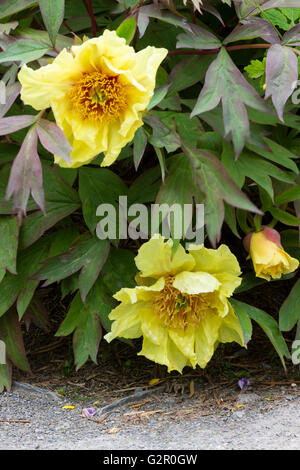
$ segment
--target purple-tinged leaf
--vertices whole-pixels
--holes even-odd
[[[82,300],[85,301],[87,295],[90,290],[96,281],[101,270],[107,258],[110,247],[108,240],[100,240],[96,237],[92,237],[89,233],[81,236],[67,252],[54,257],[48,258],[41,268],[32,278],[36,280],[47,280],[43,285],[46,286],[54,282],[62,280],[80,270],[79,283],[79,287]]]
[[[236,27],[227,37],[224,41],[224,44],[227,44],[231,42],[242,40],[247,40],[259,37],[272,44],[281,43],[278,35],[271,24],[267,21],[261,18],[249,18],[251,19],[241,21],[242,25]]]
[[[30,372],[30,366],[27,359],[23,341],[23,337],[19,320],[16,312],[14,309],[10,309],[9,311],[0,318],[0,339],[5,340],[6,347],[7,357],[19,368],[26,372]]]
[[[0,118],[2,118],[7,112],[11,107],[14,102],[18,96],[20,92],[21,86],[19,83],[14,83],[12,84],[7,86],[5,92],[5,103],[3,104],[0,103]]]
[[[140,8],[138,14],[137,26],[139,30],[140,36],[141,38],[146,30],[149,23],[149,17],[158,19],[178,27],[180,27],[188,31],[191,31],[191,26],[184,17],[179,16],[167,10],[161,10],[158,6],[154,5],[147,5]]]
[[[262,10],[266,11],[267,10],[275,8],[282,8],[291,7],[291,8],[295,7],[299,7],[299,0],[269,0],[261,6]]]
[[[73,149],[67,140],[63,132],[55,123],[48,121],[44,119],[40,119],[37,125],[37,132],[40,140],[42,144],[49,152],[54,154],[63,159],[68,163],[71,163],[71,158],[70,153]]]
[[[225,132],[225,136],[231,133],[237,158],[244,146],[245,140],[249,140],[250,136],[249,120],[247,114],[246,105],[259,111],[270,112],[269,108],[254,89],[247,81],[233,62],[227,52],[225,48],[222,48],[216,59],[211,64],[206,74],[204,86],[199,96],[195,107],[192,112],[191,117],[204,113],[213,109],[222,101],[223,111],[223,117]]]
[[[35,115],[21,115],[19,116],[13,116],[7,117],[0,119],[0,136],[15,132],[19,130],[30,126],[34,123],[36,119]]]
[[[39,328],[48,333],[50,330],[49,313],[42,302],[36,294],[32,299],[28,308],[22,319],[25,324],[27,332],[28,331],[31,323],[35,324]]]
[[[30,193],[37,204],[41,208],[42,212],[45,212],[45,207],[43,186],[42,169],[41,163],[37,151],[37,135],[36,128],[32,127],[27,134],[23,142],[19,152],[14,161],[12,166],[9,180],[6,192],[5,201],[9,200],[12,194],[14,198],[13,205],[18,214],[19,221],[21,221],[23,215],[26,215],[26,208]]]
[[[214,16],[220,21],[223,26],[224,24],[224,22],[221,16],[215,7],[214,7],[207,1],[203,1],[202,9],[206,11]]]
[[[142,127],[140,127],[136,132],[134,137],[133,154],[133,159],[136,171],[137,171],[139,165],[144,154],[147,144],[147,137]]]
[[[267,54],[266,67],[266,88],[265,99],[271,97],[279,118],[283,123],[283,113],[285,104],[289,97],[291,96],[297,85],[298,73],[298,60],[296,55],[291,48],[275,44],[269,50]]]
[[[294,46],[299,46],[300,44],[300,23],[293,27],[288,31],[284,34],[282,40],[283,40],[283,44],[288,44]]]
[[[260,13],[261,10],[266,11],[270,9],[278,8],[283,7],[299,7],[299,0],[278,0],[260,1],[260,9],[259,9],[249,1],[236,0],[234,2],[236,11],[239,18],[245,18],[250,16],[254,16]]]
[[[216,49],[221,47],[221,43],[216,36],[205,29],[197,25],[191,25],[192,32],[184,33],[178,35],[177,40],[176,47],[179,48],[205,49]]]
[[[208,236],[213,246],[220,240],[222,226],[224,219],[224,201],[233,206],[249,211],[262,214],[259,210],[248,198],[241,190],[231,177],[222,162],[213,154],[205,150],[197,149],[184,141],[182,148],[184,152],[189,158],[193,165],[198,185],[205,194],[205,220]]]
[[[141,39],[143,37],[150,22],[149,17],[147,14],[143,14],[143,13],[139,11],[137,17],[137,27],[139,31],[139,35]]]

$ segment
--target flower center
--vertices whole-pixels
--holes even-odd
[[[212,300],[213,293],[204,293],[193,295],[182,293],[173,286],[174,276],[168,276],[165,280],[165,285],[164,289],[156,294],[154,302],[154,311],[166,326],[172,328],[177,328],[185,330],[189,326],[196,326],[202,321],[209,312],[213,312]]]
[[[120,83],[118,76],[110,77],[98,71],[83,74],[81,79],[73,85],[69,93],[69,97],[71,101],[73,109],[79,113],[82,119],[87,119],[91,121],[110,122],[117,119],[127,107],[127,95],[125,86]]]

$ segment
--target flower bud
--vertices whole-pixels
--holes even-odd
[[[253,264],[256,276],[267,280],[278,279],[284,274],[290,273],[296,270],[299,265],[299,261],[285,252],[281,244],[280,235],[276,230],[265,226],[261,231],[248,234],[244,239],[243,243],[245,248],[250,254]]]

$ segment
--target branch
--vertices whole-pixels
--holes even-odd
[[[83,0],[83,1],[88,12],[91,20],[92,32],[94,37],[98,36],[97,31],[97,26],[93,10],[92,1],[93,0]]]
[[[199,49],[181,50],[173,50],[169,51],[168,55],[205,55],[216,54],[220,51],[221,47],[216,49],[212,49],[206,50],[208,49],[203,50]],[[227,51],[240,50],[244,49],[248,50],[249,49],[270,48],[272,44],[268,44],[264,43],[265,44],[245,44],[241,45],[227,46],[226,49]]]

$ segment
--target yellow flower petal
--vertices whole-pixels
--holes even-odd
[[[143,347],[139,354],[153,361],[167,366],[168,371],[176,370],[180,372],[186,365],[195,368],[197,364],[204,368],[213,355],[215,350],[220,342],[235,341],[244,346],[242,330],[228,298],[240,283],[238,263],[227,247],[216,250],[208,250],[198,247],[193,249],[193,255],[189,254],[180,246],[172,259],[172,240],[165,242],[163,237],[157,235],[141,247],[135,261],[140,272],[137,277],[139,285],[133,289],[123,289],[114,296],[123,303],[110,314],[109,319],[114,320],[111,333],[106,336],[110,340],[117,336],[124,337],[143,336]],[[202,271],[195,271],[195,263],[202,267]],[[203,259],[199,256],[203,253]]]
[[[160,278],[156,283],[150,286],[138,286],[134,288],[123,288],[113,296],[119,301],[125,303],[135,303],[138,301],[146,301],[150,300],[153,296],[153,292],[157,292],[161,291],[164,287],[165,283],[164,278]]]
[[[164,243],[164,238],[160,235],[155,235],[147,242],[142,245],[135,259],[136,266],[140,271],[140,277],[149,277],[158,278],[168,274],[175,274],[183,270],[187,271],[193,269],[195,263],[193,257],[185,252],[184,248],[180,245],[172,258],[172,250],[173,242],[171,239]]]
[[[140,317],[140,313],[146,305],[142,302],[134,304],[121,304],[114,309],[110,314],[109,317],[111,320],[115,320],[112,324],[111,331],[103,337],[110,343],[114,338],[118,337],[129,338],[137,338],[142,335]]]
[[[218,289],[220,285],[220,283],[215,277],[208,273],[204,272],[191,272],[183,271],[176,275],[173,284],[173,286],[181,292],[193,295],[194,294],[212,292]]]
[[[136,53],[132,47],[127,45],[125,40],[112,31],[105,30],[102,36],[88,40],[78,46],[72,46],[70,53],[65,49],[48,65],[35,70],[23,66],[18,76],[22,86],[21,97],[25,103],[39,110],[52,106],[56,122],[64,132],[73,150],[70,164],[55,155],[55,162],[61,166],[74,168],[89,163],[100,153],[104,153],[103,166],[111,165],[117,158],[124,146],[132,140],[137,129],[143,125],[142,117],[153,94],[157,69],[169,51],[162,48],[149,47]]]
[[[59,55],[51,63],[36,70],[34,70],[25,65],[21,69],[18,75],[18,78],[22,86],[21,91],[21,98],[24,102],[26,104],[30,105],[37,110],[41,110],[50,106],[53,99],[55,100],[64,99],[66,94],[74,80],[79,77],[81,71],[76,65],[73,55],[64,48]]]
[[[193,271],[205,271],[211,274],[221,273],[225,272],[233,275],[234,276],[239,276],[241,272],[239,264],[236,258],[230,250],[227,245],[220,245],[217,250],[212,249],[208,249],[201,245],[190,245],[189,251],[195,260],[195,265]]]
[[[185,331],[178,329],[169,329],[169,336],[177,347],[182,353],[190,362],[193,368],[197,363],[197,359],[195,351],[195,328],[189,326]]]
[[[195,350],[197,361],[201,368],[205,368],[207,364],[213,356],[215,349],[215,344],[218,338],[218,332],[223,320],[219,316],[213,315],[204,319],[195,330]]]
[[[240,324],[238,320],[231,305],[228,302],[229,306],[229,312],[227,316],[223,318],[221,326],[220,325],[218,340],[223,343],[235,341],[242,346],[245,346],[244,338],[242,329]]]
[[[267,280],[274,279],[279,279],[283,274],[287,274],[295,271],[299,266],[299,261],[285,252],[281,246],[270,240],[265,235],[263,230],[252,234],[250,245],[250,254],[257,277],[263,278]]]

